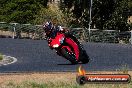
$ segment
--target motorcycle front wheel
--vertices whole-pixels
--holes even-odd
[[[68,60],[73,64],[77,64],[78,62],[73,54],[69,53],[67,49],[66,48],[62,48],[61,51],[61,52],[63,56],[64,57]]]

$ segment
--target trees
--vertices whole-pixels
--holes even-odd
[[[0,6],[1,4],[0,11],[0,21],[13,22],[11,21],[21,23],[27,23],[32,22],[33,19],[35,19],[35,14],[37,13],[41,6],[47,6],[47,4],[48,0],[2,0]]]
[[[115,4],[114,0],[106,0],[108,1],[104,0],[94,0],[93,5],[92,9],[93,8],[92,12],[93,10],[92,15],[92,22],[91,26],[92,24],[92,28],[95,24],[96,28],[103,29],[103,26],[106,22],[108,20],[112,17],[112,13],[114,12],[115,8]]]
[[[111,18],[108,20],[106,22],[103,27],[106,29],[111,29],[123,31],[127,31],[128,29],[128,25],[127,21],[128,17],[128,11],[129,9],[128,4],[128,0],[116,0],[116,2],[114,6],[115,6],[114,12],[111,14]]]
[[[106,29],[119,30],[123,31],[128,30],[128,26],[127,22],[128,16],[128,11],[130,8],[132,1],[130,0],[93,0],[92,15],[92,20],[91,27],[92,29],[95,25],[97,27],[95,28],[102,29]],[[61,9],[66,13],[70,13],[73,19],[71,22],[72,25],[72,21],[73,22],[80,25],[81,26],[87,27],[88,29],[89,18],[89,14],[90,0],[61,0],[61,5],[62,3]]]
[[[36,16],[35,15],[36,19],[34,21],[35,24],[43,24],[41,23],[45,22],[49,20],[53,22],[55,24],[64,25],[62,26],[67,26],[67,22],[66,17],[62,12],[63,11],[59,10],[59,7],[55,4],[50,4],[46,7],[48,8],[41,8],[40,11],[39,10]]]
[[[75,27],[79,26],[79,27],[83,26],[82,27],[87,25],[84,24],[87,24],[88,20],[87,16],[88,18],[87,14],[88,15],[89,1],[90,0],[71,0],[73,1],[69,0],[60,0],[60,8],[63,12],[65,14],[69,17],[70,21],[69,19],[70,23],[69,21],[70,24],[75,26]]]
[[[12,22],[25,23],[42,23],[43,20],[44,22],[44,17],[39,17],[40,14],[48,17],[49,16],[52,14],[53,18],[54,19],[59,20],[60,23],[64,23],[70,26],[75,27],[87,27],[88,29],[89,19],[89,13],[90,1],[92,0],[60,0],[60,9],[63,11],[56,10],[60,12],[56,13],[58,12],[52,10],[51,14],[50,15],[51,8],[50,11],[46,10],[47,8],[47,4],[48,0],[1,0],[0,7],[0,21]],[[91,28],[93,28],[95,27],[99,29],[106,29],[119,30],[123,31],[128,30],[128,26],[129,26],[127,22],[128,16],[132,14],[132,1],[130,0],[93,0],[92,13],[92,19]],[[39,10],[43,10],[43,12],[41,11]],[[44,11],[45,13],[45,14],[43,13]],[[42,22],[37,22],[40,21]],[[49,13],[47,12],[49,11]],[[42,13],[44,14],[41,14]],[[61,17],[63,18],[60,18]],[[62,19],[64,20],[61,20]],[[64,22],[61,22],[62,21]]]

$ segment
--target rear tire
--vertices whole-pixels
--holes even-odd
[[[81,62],[84,64],[88,63],[90,59],[89,58],[89,57],[86,52],[85,50],[81,51],[83,52],[81,58]]]
[[[69,54],[67,49],[65,48],[64,47],[61,51],[62,55],[73,64],[77,64],[78,62],[75,57],[74,55]]]

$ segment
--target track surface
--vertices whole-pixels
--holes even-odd
[[[45,72],[49,71],[51,72],[62,71],[60,72],[67,71],[77,71],[77,70],[80,65],[81,64],[75,65],[71,65],[68,61],[61,57],[56,55],[55,51],[50,50],[45,40],[28,40],[10,39],[1,39],[0,37],[0,52],[6,55],[12,56],[17,58],[18,61],[15,63],[5,66],[0,66],[0,72],[28,72],[32,71],[39,72]],[[87,52],[87,53],[91,59],[91,61],[87,64],[83,64],[84,69],[88,71],[92,71],[109,70],[115,70],[122,69],[124,66],[125,64],[131,71],[132,67],[132,45],[111,44],[96,43],[87,43],[83,44],[84,47]]]

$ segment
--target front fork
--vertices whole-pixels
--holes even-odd
[[[57,55],[61,56],[63,55],[59,52],[61,51],[56,50]]]

